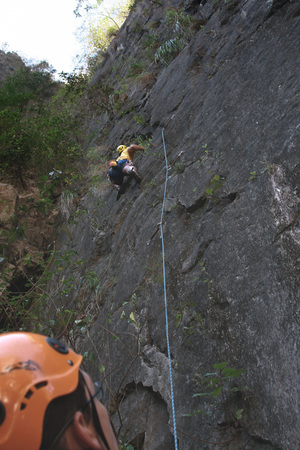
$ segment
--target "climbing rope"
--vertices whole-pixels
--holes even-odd
[[[163,220],[164,208],[166,196],[167,185],[168,173],[169,168],[168,165],[166,150],[164,136],[164,129],[162,129],[162,138],[165,158],[166,166],[166,177],[164,190],[164,194],[162,208],[160,226],[161,237],[162,247],[163,273],[164,293],[165,310],[166,326],[166,335],[167,345],[169,364],[170,380],[171,400],[172,405],[173,425],[174,434],[175,450],[179,449],[178,448],[177,441],[177,433],[175,411],[174,396],[172,376],[171,357],[169,340],[168,323],[167,297],[166,294],[166,285],[165,262],[164,242],[163,235]]]

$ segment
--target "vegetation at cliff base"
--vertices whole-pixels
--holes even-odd
[[[50,72],[46,70],[37,70],[33,67],[28,67],[5,80],[0,88],[0,175],[6,174],[23,183],[24,173],[28,170],[34,170],[39,176],[54,169],[62,171],[79,155],[78,119],[74,113],[71,103],[66,95],[66,87],[60,83],[54,82]]]

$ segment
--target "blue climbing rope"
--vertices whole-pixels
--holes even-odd
[[[162,136],[164,151],[166,166],[166,177],[164,190],[164,194],[162,208],[160,225],[162,248],[163,270],[164,294],[165,309],[166,327],[166,335],[167,345],[169,364],[170,380],[171,400],[172,404],[173,426],[174,434],[175,450],[178,450],[177,437],[176,420],[175,413],[174,394],[173,387],[172,374],[171,359],[169,339],[168,322],[167,298],[166,293],[166,285],[165,262],[164,242],[163,235],[163,220],[164,208],[166,196],[167,187],[168,171],[169,170],[166,151],[163,128],[162,131]]]

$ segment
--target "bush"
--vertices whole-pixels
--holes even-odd
[[[26,170],[33,169],[40,174],[54,168],[61,170],[78,156],[79,148],[77,136],[78,122],[70,101],[67,97],[66,87],[53,81],[49,73],[33,71],[30,67],[9,78],[0,87],[0,174],[4,173],[12,176],[23,183],[23,175]]]

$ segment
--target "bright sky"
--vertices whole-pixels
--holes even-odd
[[[77,20],[73,12],[76,7],[77,0],[0,0],[0,48],[6,52],[10,51],[18,53],[21,57],[27,60],[34,60],[33,63],[45,60],[59,73],[62,71],[70,73],[76,65],[75,56],[81,53],[81,47],[75,36],[75,31],[80,25],[80,19]]]

